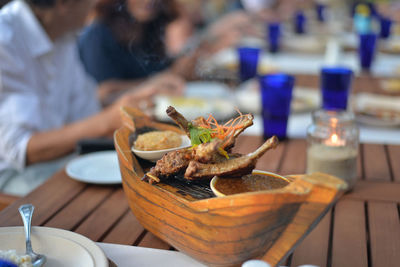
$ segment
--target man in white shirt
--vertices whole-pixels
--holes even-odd
[[[20,195],[26,194],[64,164],[65,160],[57,160],[71,153],[80,139],[110,136],[121,124],[119,113],[120,106],[134,104],[156,92],[144,86],[122,96],[113,104],[102,110],[96,95],[96,84],[87,76],[79,59],[75,40],[76,32],[82,25],[95,0],[15,0],[2,8],[0,12],[0,191]],[[29,171],[39,165],[39,172]]]

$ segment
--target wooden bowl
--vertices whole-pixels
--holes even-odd
[[[118,155],[124,190],[132,211],[141,224],[149,231],[182,252],[209,266],[239,266],[245,261],[251,259],[261,259],[274,266],[280,263],[293,251],[295,247],[323,216],[348,186],[342,180],[322,173],[317,173],[310,175],[298,175],[289,177],[290,184],[279,190],[257,192],[238,194],[222,197],[214,197],[208,186],[190,185],[175,181],[151,185],[141,180],[145,172],[152,164],[135,157],[130,148],[135,134],[145,127],[182,132],[179,128],[171,125],[154,122],[137,109],[122,108],[122,115],[125,125],[114,133],[114,141]]]

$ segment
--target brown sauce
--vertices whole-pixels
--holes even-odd
[[[272,176],[265,174],[250,174],[244,176],[240,178],[219,178],[214,185],[217,190],[222,193],[226,195],[236,194],[240,193],[257,191],[266,190],[270,190],[282,188],[289,184],[289,182],[279,177]]]

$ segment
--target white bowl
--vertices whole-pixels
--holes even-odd
[[[191,142],[189,138],[185,135],[181,135],[182,142],[180,146],[178,147],[160,150],[157,150],[147,151],[135,149],[133,145],[131,149],[138,157],[154,162],[155,162],[163,157],[163,155],[169,152],[191,146]]]

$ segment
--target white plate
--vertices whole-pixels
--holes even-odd
[[[243,112],[250,112],[256,114],[261,114],[261,98],[259,88],[259,84],[257,79],[252,79],[242,84],[238,89],[236,93],[236,101],[240,110]],[[300,87],[296,87],[293,91],[293,95],[291,103],[291,113],[298,113],[310,111],[317,109],[320,105],[320,94],[319,90],[311,88]]]
[[[231,96],[230,90],[225,84],[217,82],[207,81],[193,81],[195,82],[191,82],[187,83],[185,91],[185,96],[188,97],[211,98],[230,98]]]
[[[188,120],[193,120],[200,116],[207,117],[210,113],[219,121],[230,119],[235,115],[235,111],[234,96],[226,85],[216,82],[196,81],[198,82],[191,82],[187,84],[184,97],[173,97],[162,95],[156,96],[154,99],[155,106],[154,111],[154,116],[161,121],[172,121],[166,113],[167,106],[172,106]]]
[[[389,114],[400,114],[400,97],[379,95],[377,94],[364,93],[360,93],[355,96],[353,103],[353,108],[356,115],[356,120],[361,123],[368,125],[380,127],[393,127],[400,126],[400,115],[395,116]]]
[[[81,181],[89,183],[100,184],[118,184],[122,182],[121,177],[118,160],[117,151],[100,151],[82,155],[72,160],[67,164],[66,169],[67,174],[72,178]]]
[[[166,149],[160,150],[147,151],[139,150],[135,149],[133,145],[131,149],[138,156],[144,159],[149,160],[155,162],[160,159],[161,159],[163,155],[169,152],[183,148],[188,147],[192,144],[190,140],[187,136],[183,135],[181,137],[182,142],[180,146],[175,148]]]
[[[205,267],[207,266],[186,255],[181,252],[175,251],[157,249],[133,246],[122,245],[105,243],[97,243],[104,251],[109,259],[113,261],[120,267],[181,267]]]
[[[43,227],[33,227],[31,232],[32,246],[35,252],[46,255],[47,259],[45,266],[48,267],[108,267],[108,261],[104,253],[96,243],[85,237],[76,233],[60,229]],[[15,250],[19,254],[25,254],[25,244],[24,231],[23,227],[0,227],[0,250]]]

